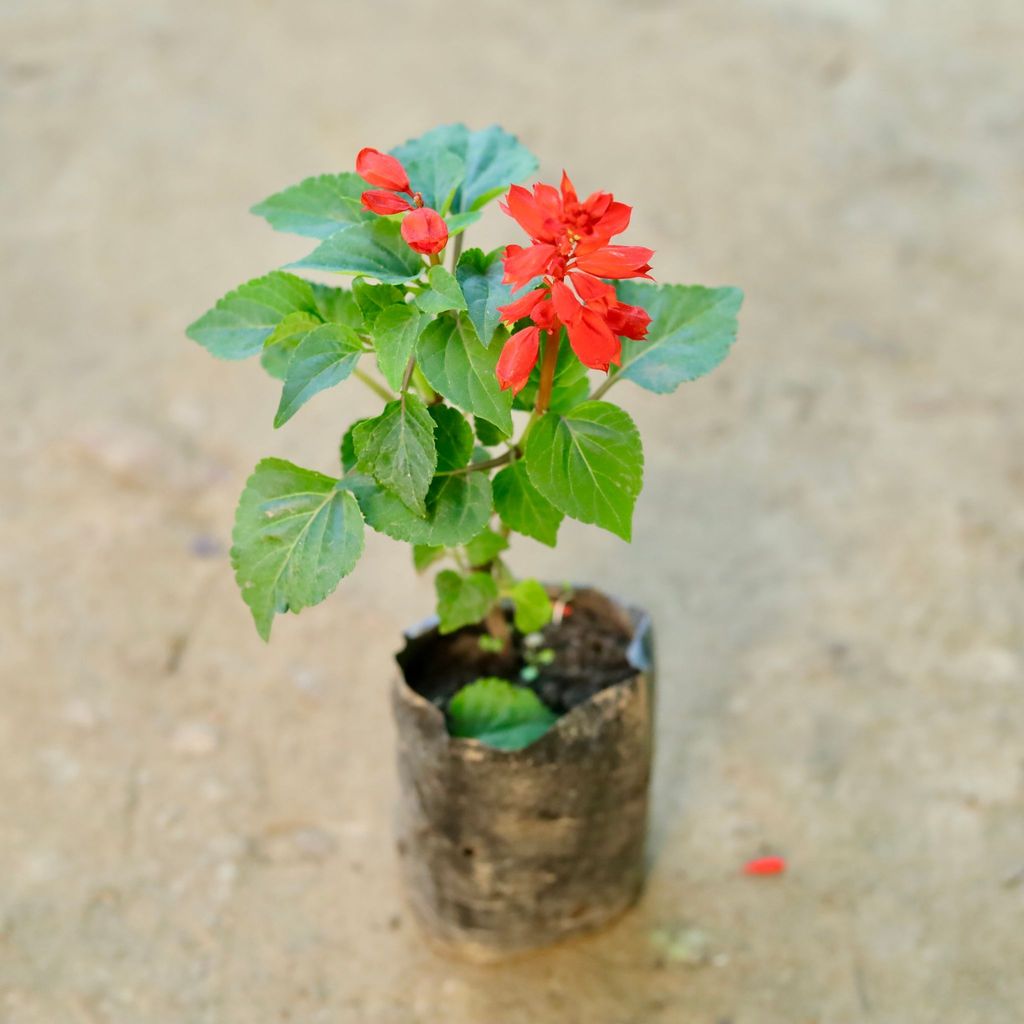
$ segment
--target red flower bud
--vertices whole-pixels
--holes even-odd
[[[436,211],[427,206],[414,210],[404,218],[401,228],[402,237],[414,251],[427,255],[439,253],[446,247],[448,239],[448,231],[446,223]]]
[[[356,172],[370,184],[381,188],[399,192],[410,192],[410,185],[407,173],[399,160],[372,148],[364,148],[359,153],[356,160]]]
[[[528,327],[512,335],[505,344],[496,366],[496,373],[502,391],[511,388],[515,395],[525,386],[538,359],[540,331],[539,327]]]
[[[413,209],[412,204],[395,192],[384,190],[366,190],[361,197],[363,206],[374,213],[382,215],[386,215],[409,211]]]

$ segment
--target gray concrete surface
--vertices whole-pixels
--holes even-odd
[[[527,4],[6,0],[0,9],[3,305],[0,473],[0,1019],[7,1024],[433,1024],[926,1024],[1015,1024],[1024,1018],[1024,414],[1024,236],[1024,13],[1016,0],[717,0]],[[743,339],[718,375],[664,400],[617,389],[645,432],[648,470],[632,548],[588,527],[567,528],[557,555],[526,545],[516,556],[523,570],[586,578],[654,608],[660,635],[662,682],[651,880],[643,905],[606,934],[515,964],[485,970],[443,961],[426,948],[404,911],[389,834],[394,781],[385,688],[398,628],[429,609],[429,583],[411,580],[402,548],[375,537],[358,571],[327,605],[279,623],[269,648],[258,641],[224,559],[234,502],[249,468],[267,452],[330,469],[340,423],[371,407],[352,387],[317,399],[280,433],[270,429],[277,388],[253,365],[220,365],[183,337],[183,326],[230,286],[305,252],[306,242],[273,233],[245,211],[250,203],[311,173],[348,167],[360,145],[385,146],[447,119],[504,123],[542,155],[546,176],[568,166],[582,188],[607,187],[637,207],[631,240],[654,246],[661,279],[744,285]],[[786,854],[791,870],[783,879],[744,879],[740,864],[765,849]],[[497,212],[473,237],[486,245],[511,237]]]

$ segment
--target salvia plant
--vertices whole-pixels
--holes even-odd
[[[267,640],[275,614],[318,604],[353,570],[363,550],[365,525],[412,546],[413,565],[421,572],[436,564],[437,609],[442,633],[483,622],[482,640],[497,650],[508,644],[511,627],[526,635],[542,629],[553,615],[549,591],[536,580],[516,578],[505,561],[510,539],[517,532],[553,547],[564,516],[606,529],[628,541],[644,468],[640,436],[629,414],[605,396],[623,382],[663,395],[711,370],[724,358],[734,338],[742,293],[737,289],[655,284],[651,278],[652,249],[613,242],[629,225],[631,207],[598,190],[581,200],[567,174],[559,184],[516,185],[534,174],[539,162],[516,138],[495,126],[478,132],[450,124],[384,153],[364,148],[351,171],[311,177],[253,207],[273,228],[318,240],[310,255],[232,290],[187,329],[189,336],[220,359],[256,358],[283,386],[273,425],[283,427],[314,395],[352,379],[380,396],[381,412],[340,429],[340,470],[329,476],[276,457],[261,460],[246,484],[237,511],[231,556],[239,587],[260,635]],[[464,233],[500,195],[501,208],[527,237],[491,252],[463,246]],[[293,270],[350,275],[350,288],[331,287],[294,274]]]

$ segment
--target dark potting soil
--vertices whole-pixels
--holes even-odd
[[[543,641],[534,650],[550,649],[554,656],[548,665],[537,665],[538,676],[528,683],[520,678],[521,670],[529,664],[523,636],[514,631],[508,652],[492,653],[480,648],[479,640],[485,631],[483,626],[467,627],[443,637],[434,630],[414,640],[398,658],[408,684],[417,692],[446,711],[449,700],[459,689],[481,677],[496,676],[531,687],[552,710],[561,715],[600,691],[634,676],[637,671],[625,655],[633,635],[633,625],[627,612],[598,591],[591,589],[574,590],[568,601],[569,612],[559,624],[552,623],[542,631]]]

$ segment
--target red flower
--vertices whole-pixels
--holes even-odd
[[[401,236],[413,250],[421,254],[432,255],[439,253],[447,246],[448,229],[444,220],[435,210],[424,206],[421,194],[412,192],[407,172],[398,159],[371,148],[365,148],[357,155],[356,168],[358,174],[371,184],[380,186],[363,192],[361,198],[364,207],[374,213],[381,215],[408,213],[401,225]],[[411,197],[411,202],[399,194],[404,193]]]
[[[628,226],[632,208],[616,201],[610,193],[595,192],[581,203],[568,176],[563,173],[560,190],[544,182],[535,185],[532,192],[513,184],[502,207],[531,236],[531,246],[508,245],[504,259],[504,282],[519,289],[541,276],[541,286],[498,310],[507,325],[529,317],[537,327],[518,332],[509,340],[500,361],[498,375],[503,388],[521,389],[537,358],[536,337],[527,342],[523,334],[538,329],[558,332],[564,323],[574,352],[585,366],[606,371],[621,360],[621,336],[640,341],[646,336],[650,318],[644,309],[617,301],[613,287],[598,278],[620,279],[649,276],[651,248],[611,245],[610,240]]]
[[[356,172],[372,185],[397,192],[410,192],[410,185],[407,173],[398,159],[372,148],[363,148],[356,157]]]
[[[402,221],[401,234],[406,243],[416,252],[429,255],[439,253],[446,247],[448,239],[448,228],[443,218],[434,210],[427,206],[412,210]]]
[[[499,358],[496,368],[496,373],[502,390],[511,388],[515,395],[525,386],[538,359],[540,327],[532,326],[516,332],[506,343]]]

